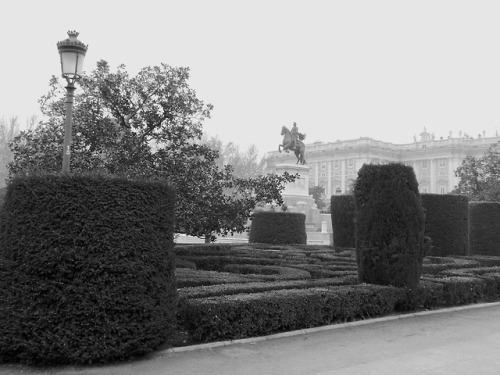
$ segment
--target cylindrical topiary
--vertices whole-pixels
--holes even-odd
[[[254,213],[251,225],[249,239],[249,243],[291,244],[307,244],[307,238],[305,224],[305,214],[301,213],[263,211]]]
[[[115,178],[76,176],[70,174],[19,178],[9,185],[0,219],[0,361],[51,364],[65,363],[84,364],[124,359],[150,352],[166,342],[175,327],[176,307],[176,290],[173,265],[174,193],[171,188],[160,183],[137,182]]]
[[[355,248],[355,227],[354,223],[355,213],[354,199],[353,195],[335,195],[331,197],[331,215],[333,234],[333,241],[335,249],[344,248]]]
[[[355,234],[358,269],[358,277],[360,282],[413,288],[418,284],[421,273],[424,253],[424,214],[421,200],[418,190],[418,184],[413,169],[402,164],[393,163],[386,165],[371,165],[365,164],[359,171],[354,190],[354,196],[356,212]]]
[[[500,203],[496,202],[471,202],[469,206],[470,208],[470,255],[479,255],[500,256]]]
[[[435,256],[464,255],[468,255],[469,237],[469,200],[467,196],[463,195],[441,194],[421,194],[422,202],[425,212],[425,236],[432,238],[432,249],[429,255]]]

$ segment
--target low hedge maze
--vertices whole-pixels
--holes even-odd
[[[413,289],[358,283],[355,249],[343,249],[341,253],[325,246],[247,244],[243,245],[197,245],[175,246],[179,266],[188,260],[194,268],[178,267],[176,271],[179,296],[178,328],[189,333],[188,344],[221,340],[233,340],[368,318],[401,312],[438,308],[500,299],[500,257],[484,256],[429,257],[424,260],[423,273],[419,285]]]

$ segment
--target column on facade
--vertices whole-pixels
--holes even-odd
[[[436,180],[436,160],[432,159],[430,159],[429,162],[430,175],[429,182],[429,193],[437,193]]]
[[[448,166],[448,192],[450,192],[457,186],[459,182],[459,178],[456,177],[454,171],[461,165],[461,161],[460,159],[452,157],[448,159],[447,168]]]
[[[320,162],[316,162],[314,166],[314,186],[318,186],[319,184],[319,174]]]
[[[340,163],[341,165],[341,187],[342,193],[345,193],[346,191],[345,187],[346,181],[346,165],[347,161],[345,158],[343,161],[342,159]]]
[[[332,162],[330,159],[327,163],[327,179],[326,196],[329,197],[332,195]]]

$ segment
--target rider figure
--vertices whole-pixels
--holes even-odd
[[[296,149],[297,145],[297,141],[299,137],[298,127],[297,126],[295,121],[292,128],[291,127],[291,131],[292,149]]]

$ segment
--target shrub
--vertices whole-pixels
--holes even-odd
[[[173,266],[174,192],[165,184],[130,181],[126,179],[80,176],[66,174],[18,178],[9,185],[0,220],[0,361],[48,364],[69,363],[79,364],[119,360],[150,352],[166,342],[175,325],[176,309],[176,291]]]
[[[222,284],[256,282],[256,277],[246,277],[242,275],[225,272],[210,271],[202,270],[196,270],[188,268],[177,268],[175,271],[177,284],[179,288]]]
[[[450,306],[474,303],[485,300],[487,297],[487,283],[479,278],[471,277],[460,277],[452,276],[450,277],[442,277],[430,278],[426,277],[425,279],[433,282],[442,284],[443,288],[443,297],[441,301],[441,306]]]
[[[354,197],[351,195],[335,195],[331,197],[331,215],[333,234],[333,241],[335,248],[339,249],[342,248],[355,248],[355,227],[354,222],[355,214]]]
[[[494,202],[471,202],[469,207],[470,209],[470,228],[469,237],[470,254],[497,256],[500,256],[500,203]]]
[[[311,278],[311,274],[305,270],[291,267],[273,266],[266,266],[250,264],[229,264],[223,267],[223,271],[234,273],[249,275],[259,275],[259,278],[269,280],[285,280],[307,279]]]
[[[249,240],[250,243],[290,244],[306,244],[307,240],[305,225],[305,215],[301,213],[282,212],[262,211],[254,214],[251,225]]]
[[[238,294],[247,293],[253,293],[266,291],[277,290],[319,287],[341,285],[352,285],[356,284],[351,277],[341,277],[337,278],[329,278],[319,279],[275,281],[243,283],[225,284],[182,288],[179,291],[179,298],[195,298],[217,296]]]
[[[234,339],[263,335],[289,330],[294,330],[388,314],[394,311],[395,306],[401,298],[402,290],[397,288],[371,285],[361,285],[357,286],[336,286],[331,288],[323,287],[303,289],[278,290],[247,294],[239,294],[226,296],[188,299],[182,302],[180,309],[184,327],[188,330],[193,339],[199,341],[208,341]]]
[[[422,268],[422,272],[426,274],[436,274],[446,270],[453,269],[457,269],[477,267],[481,264],[478,261],[471,259],[448,257],[427,257],[424,261]]]
[[[356,211],[356,219],[355,232],[359,282],[414,288],[419,281],[424,253],[424,215],[415,175],[412,168],[401,164],[394,164],[384,165],[370,165],[366,164],[360,169],[354,190],[354,196]]]
[[[464,259],[475,261],[482,265],[487,267],[490,266],[500,266],[500,256],[496,256],[478,255],[469,255],[471,256],[461,257]]]
[[[469,206],[468,197],[463,195],[422,194],[422,204],[425,210],[425,235],[432,239],[432,250],[430,255],[438,256],[457,255],[467,255],[468,251],[469,234]]]

